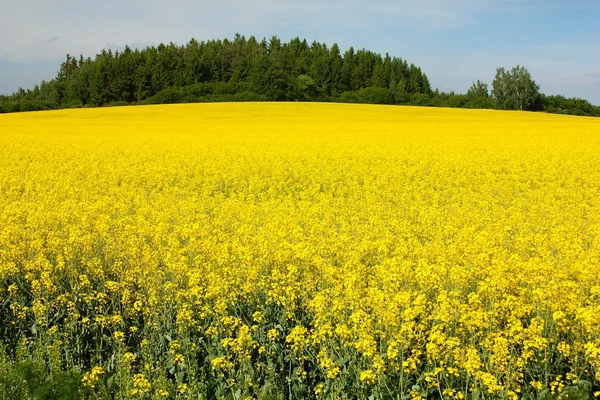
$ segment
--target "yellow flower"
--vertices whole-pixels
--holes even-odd
[[[188,389],[188,388],[187,384],[183,383],[178,386],[178,393],[181,395],[185,393]]]
[[[103,367],[97,366],[93,367],[91,371],[87,372],[83,375],[82,382],[83,385],[92,389],[96,386],[100,378],[104,373]]]
[[[8,286],[7,290],[10,295],[15,295],[17,293],[18,289],[17,285],[13,283]]]
[[[269,340],[276,340],[279,336],[279,331],[275,329],[271,329],[267,331],[267,336]]]
[[[124,341],[125,336],[123,332],[119,331],[115,331],[113,334],[113,336],[115,339],[117,341],[121,343],[125,342]]]
[[[253,321],[257,323],[259,323],[263,322],[265,317],[264,316],[262,312],[256,311],[253,315]]]
[[[135,374],[133,377],[133,388],[130,393],[133,396],[138,395],[142,395],[149,392],[151,388],[151,386],[149,382],[143,374]]]
[[[324,391],[324,386],[321,382],[320,384],[316,385],[314,391],[316,397],[319,397]]]
[[[226,358],[221,356],[222,357],[217,357],[212,360],[211,363],[212,367],[215,368],[226,368],[229,363],[228,362]]]
[[[371,369],[367,370],[361,371],[360,376],[360,381],[364,382],[368,384],[373,384],[375,381],[377,376]]]
[[[542,390],[543,386],[543,384],[541,382],[537,381],[534,381],[530,382],[530,384],[533,388],[539,391]]]
[[[123,360],[126,362],[131,363],[135,362],[136,358],[136,357],[133,353],[129,352],[126,352],[123,356]]]
[[[153,374],[173,360],[188,381],[217,379],[234,394],[266,379],[273,360],[305,366],[292,372],[293,379],[323,379],[314,396],[345,397],[344,387],[387,385],[397,377],[420,384],[403,389],[411,399],[440,394],[450,400],[469,398],[475,392],[514,399],[547,389],[555,398],[582,381],[600,381],[600,212],[600,119],[518,112],[310,103],[221,103],[71,110],[0,115],[0,293],[4,330],[24,339],[7,351],[16,360],[42,361],[59,370],[70,370],[85,361],[100,365],[84,372],[81,385],[97,389],[108,373],[126,377],[137,372],[126,396],[197,396],[195,383],[169,391],[164,376]],[[384,86],[401,85],[403,65],[383,60]],[[207,377],[193,376],[207,367],[182,368],[190,360],[214,369]],[[85,78],[86,66],[78,66],[71,72]],[[110,354],[123,355],[115,363]],[[201,356],[210,347],[210,358]],[[362,371],[357,376],[343,371]]]
[[[308,330],[304,327],[299,325],[293,328],[286,338],[286,341],[291,347],[292,352],[297,353],[301,352],[308,344]]]

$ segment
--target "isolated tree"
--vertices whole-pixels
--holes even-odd
[[[508,72],[503,68],[498,68],[492,86],[492,95],[498,108],[507,109],[532,110],[539,97],[539,87],[532,78],[528,70],[524,67],[518,65]]]

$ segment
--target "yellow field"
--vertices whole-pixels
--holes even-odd
[[[93,109],[0,115],[0,328],[4,368],[27,359],[45,363],[47,381],[62,371],[79,371],[87,395],[123,398],[183,397],[196,398],[419,398],[508,398],[586,394],[600,390],[600,119],[515,112],[327,104],[260,104],[238,103]]]

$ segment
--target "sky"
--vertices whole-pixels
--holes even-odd
[[[600,106],[600,0],[277,0],[102,0],[3,0],[0,16],[0,94],[12,93],[20,87],[31,88],[42,80],[52,79],[67,53],[92,57],[104,48],[143,47],[171,42],[184,45],[192,38],[199,40],[231,38],[237,33],[260,38],[276,35],[286,41],[295,37],[332,44],[337,42],[343,51],[349,47],[364,48],[404,59],[421,67],[428,76],[434,89],[464,93],[475,79],[491,83],[498,67],[511,68],[518,64],[527,67],[544,93],[584,98]]]

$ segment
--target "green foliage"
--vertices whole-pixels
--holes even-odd
[[[19,100],[12,100],[0,103],[0,113],[10,113],[17,112],[36,111],[58,109],[60,104],[51,101],[35,100],[31,100],[21,99]]]
[[[319,100],[321,97],[321,88],[317,86],[313,78],[309,75],[303,75],[300,75],[293,80],[291,87],[293,92],[287,97],[289,97],[299,101],[310,101]]]
[[[182,46],[169,43],[143,49],[132,49],[126,46],[122,51],[103,50],[93,58],[73,57],[68,54],[60,66],[56,78],[48,82],[44,81],[30,90],[21,89],[10,96],[0,96],[0,113],[109,105],[183,103],[217,101],[334,101],[376,104],[409,104],[414,105],[471,108],[492,108],[543,111],[563,114],[600,116],[600,108],[582,99],[568,99],[561,96],[539,95],[539,88],[525,67],[517,66],[509,71],[499,67],[490,94],[486,83],[476,80],[466,94],[446,93],[432,90],[428,77],[419,67],[400,58],[385,56],[363,49],[350,48],[342,54],[337,43],[330,46],[317,42],[309,43],[296,37],[285,44],[275,37],[259,41],[253,37],[247,38],[238,34],[231,40],[198,41],[194,39]]]
[[[167,104],[180,103],[184,97],[183,91],[178,88],[167,88],[160,91],[150,99],[149,98],[147,102],[151,104]]]
[[[163,89],[155,95],[151,97],[139,102],[139,104],[165,104],[186,103],[209,102],[230,102],[253,101],[266,101],[267,97],[248,90],[243,90],[245,85],[238,85],[234,86],[229,84],[212,83],[204,84],[199,83],[193,85],[177,88],[171,88]]]
[[[481,109],[490,108],[494,108],[494,102],[489,93],[487,84],[478,80],[474,82],[467,92],[465,97],[465,101],[462,106],[466,108],[476,108]]]
[[[524,67],[518,65],[508,72],[503,68],[498,68],[493,83],[492,95],[496,102],[498,108],[513,110],[534,110],[539,97],[539,87],[532,78],[528,70]]]
[[[594,106],[586,100],[577,98],[566,98],[563,96],[553,96],[541,95],[540,101],[542,109],[547,112],[551,113],[575,115],[583,115],[600,117],[600,107]]]
[[[471,98],[481,98],[485,99],[489,98],[488,85],[484,83],[479,80],[475,81],[477,82],[473,82],[472,86],[470,88],[467,92],[467,96]]]
[[[17,350],[17,357],[21,356],[19,360],[10,359],[0,348],[0,394],[1,399],[44,399],[71,400],[87,398],[89,394],[81,384],[81,374],[76,370],[68,371],[49,371],[45,363],[38,358],[23,358],[22,347]]]
[[[394,104],[394,94],[388,89],[376,87],[368,87],[354,91],[348,91],[343,93],[338,100],[345,103],[353,103],[376,104]]]
[[[425,94],[421,93],[418,93],[411,96],[410,104],[417,106],[430,106],[432,105],[432,101],[431,97]]]
[[[345,92],[377,87],[358,95],[359,101],[390,104],[395,103],[382,94],[390,88],[392,82],[404,81],[403,93],[430,93],[429,81],[419,68],[399,58],[385,57],[364,49],[357,51],[351,49],[342,56],[338,44],[330,46],[316,42],[309,44],[298,37],[284,44],[276,37],[258,42],[255,38],[236,35],[233,40],[216,40],[199,42],[193,39],[185,45],[164,44],[139,50],[127,47],[122,51],[103,50],[92,59],[68,55],[61,64],[56,78],[30,90],[22,90],[0,101],[3,112],[14,112],[38,109],[93,106],[112,104],[176,103],[228,99],[244,99],[282,101],[323,101],[339,97]],[[22,104],[21,101],[40,102],[51,102],[53,106]]]

